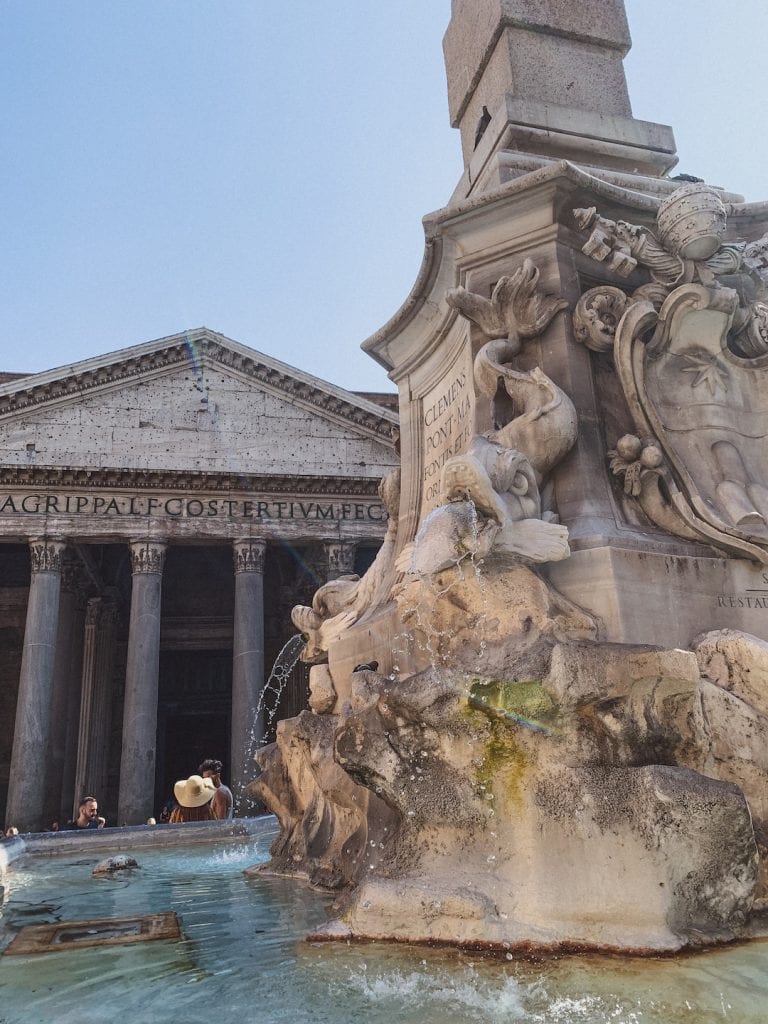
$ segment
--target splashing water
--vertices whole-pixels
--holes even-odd
[[[459,1011],[473,1011],[478,1014],[478,1018],[490,1021],[516,1021],[526,1018],[526,1011],[521,998],[521,987],[513,977],[503,977],[491,982],[481,978],[472,968],[465,971],[430,973],[426,970],[368,970],[364,967],[349,973],[347,985],[373,1004],[382,1003],[395,1004],[401,1002],[410,1011],[433,1011],[440,1006],[445,1010]]]
[[[260,693],[256,703],[246,756],[246,765],[252,765],[257,749],[267,743],[267,737],[278,711],[282,694],[290,678],[291,673],[298,662],[305,643],[303,634],[296,634],[287,641],[278,653],[270,673]],[[267,707],[267,698],[273,699]],[[237,794],[242,798],[243,792]]]

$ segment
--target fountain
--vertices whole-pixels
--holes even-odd
[[[292,614],[310,664],[310,710],[278,726],[276,742],[256,755],[261,773],[251,787],[280,820],[270,863],[254,871],[295,875],[336,893],[331,919],[312,938],[428,942],[514,953],[582,950],[645,954],[680,952],[768,933],[768,907],[768,602],[768,208],[696,181],[682,184],[666,177],[676,158],[670,129],[632,119],[620,62],[629,42],[621,0],[555,6],[489,0],[479,23],[475,3],[455,2],[445,44],[452,121],[461,130],[467,170],[448,207],[425,219],[427,246],[420,276],[402,310],[363,346],[400,387],[402,468],[381,484],[390,519],[384,547],[366,576],[333,581]],[[566,66],[584,74],[572,99],[565,89]]]
[[[276,742],[255,752],[261,773],[250,789],[278,818],[235,822],[0,840],[0,869],[14,861],[0,891],[0,981],[7,1020],[102,1021],[105,1006],[131,1020],[240,1021],[503,1021],[679,1024],[726,1019],[755,1024],[765,1019],[764,945],[768,899],[768,491],[766,373],[768,358],[768,209],[696,182],[670,181],[675,148],[668,128],[631,119],[620,69],[628,38],[621,0],[537,4],[524,0],[455,0],[445,45],[452,116],[461,133],[468,170],[449,206],[428,218],[423,271],[403,309],[365,345],[400,387],[402,469],[380,484],[389,519],[386,540],[368,574],[331,581],[292,616],[303,638],[289,640],[259,702],[257,726],[300,649],[310,668],[310,710],[278,725]],[[141,871],[93,871],[116,845],[140,852]],[[171,926],[164,941],[130,941],[153,938],[142,922],[160,917]],[[39,929],[37,951],[10,944],[29,929]]]

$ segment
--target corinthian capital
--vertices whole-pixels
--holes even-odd
[[[159,541],[138,541],[130,543],[131,570],[133,575],[140,574],[162,574],[166,548],[166,543]]]
[[[324,543],[327,562],[327,574],[329,580],[354,573],[357,545],[349,542],[330,541]]]
[[[264,573],[265,562],[266,544],[264,540],[256,538],[237,539],[234,543],[234,570],[236,574],[244,572],[253,572]]]
[[[64,542],[47,538],[33,538],[29,542],[31,557],[31,568],[33,573],[44,572],[62,572],[63,557],[66,546]]]

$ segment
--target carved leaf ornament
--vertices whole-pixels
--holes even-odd
[[[544,331],[557,313],[568,306],[566,301],[541,292],[538,287],[540,273],[529,258],[512,275],[500,278],[494,289],[490,300],[461,288],[451,289],[446,294],[447,303],[455,308],[465,317],[473,321],[490,340],[507,338],[510,344],[510,355],[517,354],[521,348],[521,340],[535,337]]]

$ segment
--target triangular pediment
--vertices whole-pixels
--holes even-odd
[[[0,462],[6,465],[104,469],[168,470],[228,474],[291,474],[380,476],[395,463],[396,414],[347,391],[208,330],[201,329],[0,384]]]

